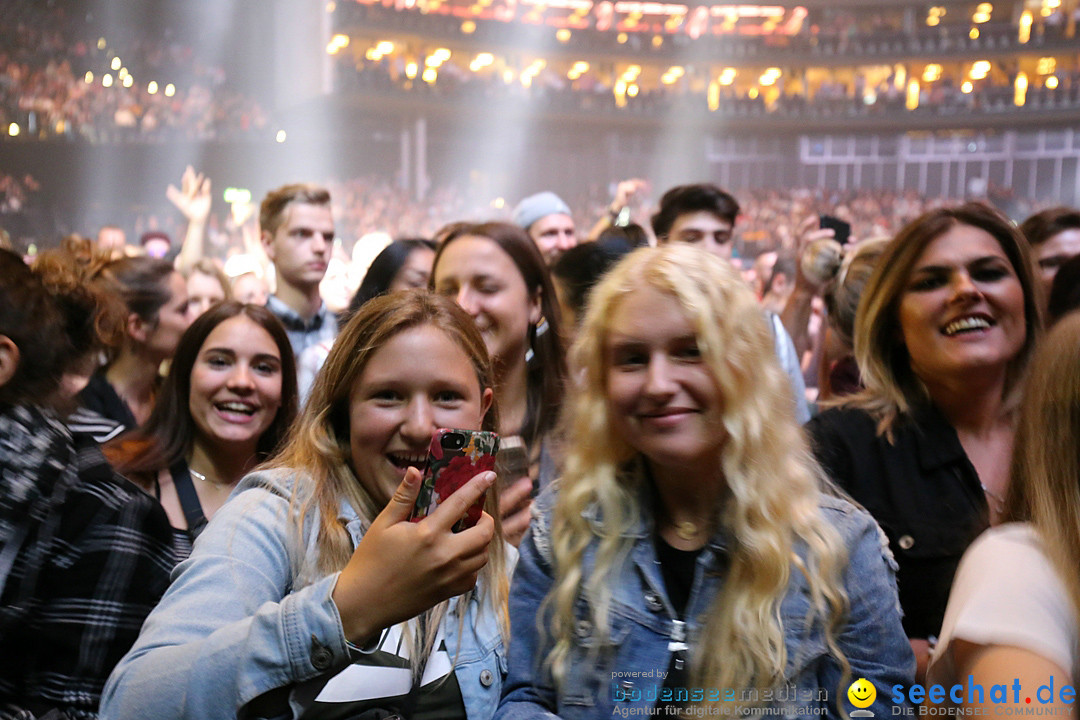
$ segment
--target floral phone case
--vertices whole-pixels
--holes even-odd
[[[499,445],[499,436],[494,432],[451,429],[438,429],[433,436],[429,450],[427,466],[411,519],[416,522],[433,513],[440,503],[478,474],[482,472],[495,470],[495,458]],[[487,494],[478,499],[455,525],[452,531],[457,532],[474,526],[480,518]]]

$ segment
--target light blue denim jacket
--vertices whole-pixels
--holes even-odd
[[[305,527],[305,548],[297,548],[289,527],[289,497],[300,480],[290,471],[256,472],[244,479],[197,540],[192,556],[176,567],[169,590],[147,620],[135,645],[114,670],[104,690],[101,718],[144,720],[236,718],[247,703],[272,689],[296,686],[323,675],[337,673],[351,661],[341,620],[331,595],[339,573],[307,581],[297,579],[299,566],[314,567],[316,533],[313,521]],[[457,598],[453,600],[443,626],[449,652],[457,650],[455,672],[469,720],[487,720],[494,714],[507,664],[496,617],[473,594],[465,611],[463,635],[459,630]],[[347,503],[343,503],[340,517],[356,545],[363,534],[362,521]],[[297,718],[304,710],[293,692],[274,718]]]
[[[572,651],[564,684],[557,690],[542,663],[551,649],[551,638],[537,630],[539,608],[552,586],[550,527],[552,495],[539,499],[535,518],[522,544],[510,596],[511,637],[509,672],[497,716],[498,720],[551,717],[573,720],[584,718],[645,717],[660,693],[671,657],[670,644],[684,639],[692,650],[700,630],[699,622],[723,584],[724,537],[714,537],[697,559],[697,568],[688,603],[685,628],[676,621],[654,549],[652,518],[646,518],[632,531],[636,540],[624,564],[616,573],[608,632],[609,644],[600,649],[583,600],[579,599],[577,629],[579,644]],[[827,521],[841,534],[851,558],[842,578],[851,605],[848,620],[835,639],[851,666],[851,678],[841,687],[841,665],[828,652],[821,622],[808,623],[809,594],[804,575],[793,567],[789,588],[780,608],[787,654],[786,684],[769,696],[762,692],[757,696],[766,706],[782,706],[784,717],[810,713],[839,718],[836,703],[838,690],[845,711],[855,710],[845,696],[850,683],[863,676],[877,688],[877,701],[870,709],[880,719],[892,715],[889,688],[899,682],[909,687],[914,677],[915,659],[902,629],[894,575],[895,565],[883,536],[872,517],[843,500],[822,496],[819,502]],[[583,577],[589,578],[594,561],[595,543],[586,550]],[[721,700],[731,696],[730,706],[736,706],[741,691],[716,690]],[[599,523],[596,511],[585,512],[590,522]],[[713,689],[701,688],[704,700]]]

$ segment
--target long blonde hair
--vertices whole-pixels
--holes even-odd
[[[1003,399],[1007,408],[1016,409],[1022,379],[1042,326],[1029,247],[1021,234],[1004,215],[986,205],[972,202],[956,207],[931,210],[905,226],[886,247],[862,293],[856,316],[854,331],[854,353],[866,390],[848,398],[847,404],[866,410],[878,421],[878,433],[889,433],[895,421],[921,402],[929,400],[928,390],[911,368],[909,355],[899,332],[899,305],[916,262],[929,244],[957,225],[967,225],[987,232],[1000,244],[1019,280],[1024,298],[1026,337],[1023,346],[1008,366]]]
[[[1075,617],[1080,621],[1080,577],[1076,574],[1080,563],[1080,313],[1074,312],[1057,323],[1042,341],[1033,359],[1020,411],[1012,462],[1010,483],[1003,516],[1003,521],[1027,521],[1033,524],[1059,576],[1067,588]]]
[[[834,641],[848,607],[840,576],[848,556],[837,533],[824,521],[818,505],[821,476],[795,418],[789,384],[774,355],[772,338],[762,310],[749,287],[728,263],[691,246],[678,244],[638,250],[626,258],[595,288],[572,357],[573,375],[580,385],[570,397],[567,420],[570,445],[551,524],[555,582],[546,602],[551,607],[553,648],[546,659],[557,684],[565,680],[568,658],[575,643],[575,603],[584,596],[595,627],[604,634],[620,565],[635,541],[629,532],[649,510],[641,503],[642,474],[624,471],[637,452],[613,432],[608,401],[606,349],[610,318],[621,301],[644,286],[675,297],[694,327],[702,356],[721,392],[726,440],[714,481],[725,482],[728,492],[720,518],[730,538],[730,562],[721,591],[712,601],[697,640],[693,668],[696,687],[771,688],[783,681],[787,659],[779,607],[789,585],[793,566],[807,578],[812,615],[823,622],[831,651],[847,675],[848,663]],[[596,543],[595,570],[587,578],[582,571],[585,550]],[[603,521],[601,529],[582,516],[586,508],[596,508]],[[806,546],[805,563],[795,550],[800,543]]]
[[[429,324],[440,329],[462,350],[472,363],[481,390],[492,387],[491,366],[483,339],[471,318],[453,301],[420,289],[376,298],[365,304],[341,330],[312,388],[311,395],[285,447],[268,467],[300,470],[308,486],[293,494],[290,506],[298,548],[305,546],[313,516],[317,525],[317,559],[313,568],[298,562],[295,583],[299,587],[344,568],[353,553],[351,537],[339,521],[342,500],[347,501],[359,515],[366,529],[383,508],[357,479],[351,467],[349,408],[352,390],[370,359],[391,339],[402,332]],[[489,561],[479,575],[485,595],[479,599],[496,613],[505,642],[508,635],[506,560],[499,516],[497,486],[489,490],[485,509],[495,520],[496,531],[489,548]],[[429,611],[428,634],[411,654],[414,673],[426,659],[446,608],[446,602]],[[494,402],[481,423],[485,431],[497,428],[497,411]],[[458,599],[463,603],[471,597],[471,591]]]

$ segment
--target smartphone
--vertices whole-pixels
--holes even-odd
[[[835,231],[834,240],[842,245],[847,244],[851,236],[851,225],[848,223],[834,216],[823,214],[819,216],[820,227],[823,229],[827,228]]]
[[[507,487],[523,477],[529,477],[530,459],[523,438],[519,435],[502,437],[496,459],[496,469],[500,489]]]
[[[499,436],[494,432],[455,429],[439,429],[434,433],[429,449],[427,463],[421,487],[410,519],[415,523],[433,513],[440,503],[478,474],[494,470],[496,456],[499,446]],[[486,493],[476,501],[453,527],[453,532],[459,532],[475,525],[480,518],[486,498]]]

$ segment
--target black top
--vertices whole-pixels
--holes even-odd
[[[130,408],[118,394],[102,373],[95,373],[90,379],[87,386],[78,394],[83,407],[103,417],[118,423],[126,430],[134,429],[139,425]]]
[[[818,460],[836,482],[871,513],[888,536],[891,549],[899,565],[898,587],[905,631],[910,638],[927,638],[939,634],[953,577],[964,550],[989,524],[989,511],[977,473],[968,458],[953,427],[936,407],[927,404],[895,422],[892,443],[876,433],[876,422],[866,411],[838,407],[820,414],[806,425]]]

